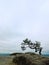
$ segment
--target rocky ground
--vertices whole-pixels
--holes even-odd
[[[49,65],[49,58],[48,57],[44,57],[37,54],[31,53],[23,53],[19,54],[21,53],[17,54],[19,53],[14,53],[9,56],[3,57],[5,56],[1,57],[0,58],[0,65]]]
[[[13,63],[14,63],[18,65],[49,65],[49,58],[48,57],[44,57],[40,55],[32,53],[26,53],[24,54],[16,54],[14,58],[13,59]]]

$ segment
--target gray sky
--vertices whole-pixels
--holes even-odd
[[[20,52],[21,51],[20,46],[20,42],[21,44],[22,40],[26,38],[26,37],[30,39],[34,42],[37,40],[38,41],[40,41],[43,48],[43,51],[45,51],[49,52],[48,49],[49,51],[49,0],[0,0],[0,49],[1,51],[0,52],[3,53],[10,52],[14,52],[19,51]]]

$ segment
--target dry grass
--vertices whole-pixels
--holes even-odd
[[[0,65],[10,65],[8,64],[12,63],[12,57],[8,56],[3,57],[5,56],[2,57],[1,55],[0,60]]]
[[[19,53],[15,54],[13,57],[13,55],[11,56],[7,56],[3,57],[5,56],[0,57],[0,65],[49,65],[49,58],[44,57],[37,54],[31,53],[26,53],[24,54]]]

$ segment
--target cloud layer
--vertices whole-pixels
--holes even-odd
[[[0,48],[1,52],[0,50],[1,54],[3,51],[5,53],[6,52],[21,51],[20,48],[20,43],[23,42],[21,41],[27,37],[33,41],[38,40],[36,41],[41,41],[41,43],[43,47],[43,51],[47,51],[49,48],[49,28],[48,30],[49,26],[49,0],[36,0],[38,1],[30,0],[23,0],[25,1],[21,0],[11,0],[5,1],[7,0],[3,0],[1,1],[0,2]]]

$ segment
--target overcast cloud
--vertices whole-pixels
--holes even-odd
[[[43,48],[43,51],[46,52],[46,51],[49,52],[48,49],[49,51],[49,0],[0,0],[0,48],[1,52],[0,50],[1,53],[12,52],[17,52],[15,51],[20,52],[21,52],[20,46],[20,42],[21,43],[23,39],[28,38],[32,40],[34,43],[37,39],[37,41],[40,41]]]

